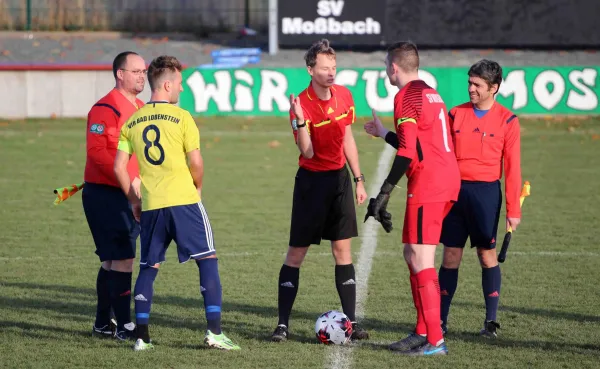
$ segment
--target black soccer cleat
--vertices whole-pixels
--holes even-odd
[[[497,338],[497,329],[501,328],[500,327],[500,324],[494,321],[489,320],[491,321],[485,321],[484,324],[484,329],[483,329],[479,332],[482,337],[494,339]]]
[[[115,332],[114,337],[116,340],[121,341],[135,340],[137,337],[137,328],[134,323],[130,322],[130,323],[125,324],[123,328]]]
[[[276,342],[283,342],[287,341],[289,335],[287,326],[281,324],[276,327],[276,328],[272,335],[271,340],[271,341]]]
[[[411,350],[403,351],[396,351],[395,353],[397,354],[411,356],[425,356],[444,355],[448,355],[448,350],[445,342],[444,342],[437,346],[433,345],[427,342],[422,345]]]
[[[412,350],[421,346],[427,343],[427,337],[414,333],[413,331],[410,335],[399,341],[393,343],[388,346],[389,349],[393,351],[407,351]]]
[[[92,336],[97,337],[104,338],[108,338],[114,336],[114,332],[111,326],[110,325],[106,325],[101,327],[97,327],[94,323],[92,330]]]
[[[352,332],[351,339],[354,340],[365,340],[369,338],[369,335],[367,331],[363,328],[356,322],[352,322]]]

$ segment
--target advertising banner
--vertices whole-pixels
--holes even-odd
[[[287,116],[290,107],[288,95],[299,93],[309,85],[310,78],[305,68],[255,68],[218,70],[189,68],[184,71],[184,91],[181,95],[180,105],[194,115],[207,115]],[[505,68],[503,81],[496,100],[517,114],[582,114],[591,115],[600,114],[598,99],[600,94],[599,66],[579,67],[539,67]],[[393,111],[393,100],[398,88],[390,85],[383,68],[338,69],[336,83],[348,87],[353,94],[357,116],[369,116],[373,108],[383,115],[391,115]],[[468,101],[468,68],[426,68],[420,71],[420,77],[439,92],[449,109],[454,106]]]

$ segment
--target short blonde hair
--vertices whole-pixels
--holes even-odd
[[[181,72],[183,68],[180,62],[176,57],[163,55],[156,58],[152,61],[148,69],[147,73],[148,77],[148,81],[152,90],[156,90],[157,84],[164,75],[168,73],[173,73],[177,71]]]

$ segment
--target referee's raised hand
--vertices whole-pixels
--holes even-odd
[[[298,120],[304,121],[304,117],[302,108],[299,97],[295,97],[293,93],[290,96],[290,110]]]

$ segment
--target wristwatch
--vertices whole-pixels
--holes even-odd
[[[355,177],[354,180],[355,183],[361,182],[362,181],[363,183],[366,182],[364,174],[362,174],[358,177]]]
[[[297,131],[298,129],[306,126],[306,122],[302,123],[303,124],[298,124],[298,123],[297,119],[293,119],[292,122],[292,127],[294,131]]]

